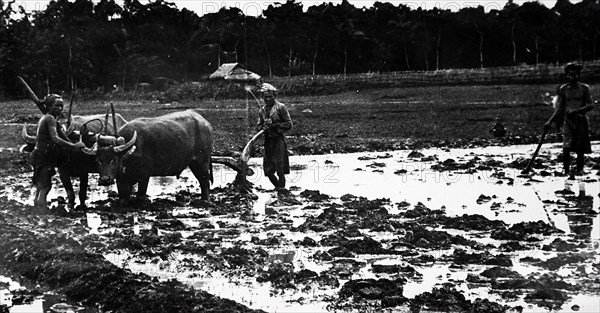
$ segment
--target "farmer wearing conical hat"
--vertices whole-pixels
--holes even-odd
[[[46,109],[46,113],[40,118],[37,129],[36,144],[34,149],[31,154],[31,162],[34,168],[33,181],[33,185],[37,188],[34,197],[34,206],[39,209],[47,209],[47,195],[51,188],[51,179],[55,172],[54,168],[57,162],[57,150],[59,146],[77,149],[85,147],[82,142],[73,143],[68,140],[58,121],[58,117],[62,112],[64,103],[62,98],[58,95],[54,94],[50,94],[44,99],[43,104]]]
[[[569,63],[564,70],[569,82],[563,85],[558,88],[558,106],[552,116],[544,126],[548,131],[553,125],[558,129],[563,128],[563,163],[565,175],[573,174],[582,175],[584,166],[584,154],[591,153],[591,145],[589,135],[589,125],[586,113],[593,109],[593,103],[591,98],[589,85],[579,82],[580,74],[583,66],[575,63]],[[570,172],[571,157],[570,152],[575,152],[577,156],[575,173]]]
[[[286,180],[284,175],[290,173],[289,158],[287,147],[285,140],[284,133],[292,128],[292,121],[288,111],[285,105],[275,99],[278,90],[273,85],[266,83],[262,83],[260,90],[265,105],[260,111],[257,128],[265,130],[263,168],[264,172],[279,193],[285,193]]]

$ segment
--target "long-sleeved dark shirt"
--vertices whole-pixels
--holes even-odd
[[[259,119],[257,125],[260,130],[264,125],[265,119],[269,118],[272,122],[271,127],[265,131],[265,136],[270,137],[274,137],[278,136],[282,133],[291,129],[293,125],[291,118],[287,109],[285,105],[281,102],[275,101],[272,107],[264,107],[259,114]]]

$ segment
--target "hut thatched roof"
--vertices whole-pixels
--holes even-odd
[[[254,73],[243,68],[243,66],[238,63],[224,63],[213,73],[209,77],[209,79],[214,80],[222,80],[245,81],[253,81],[257,80],[261,78],[258,74]]]

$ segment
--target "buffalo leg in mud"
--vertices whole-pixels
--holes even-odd
[[[44,210],[48,209],[47,204],[47,196],[50,190],[51,189],[47,189],[42,189],[36,190],[36,192],[34,198],[34,207],[38,209],[42,209]]]
[[[80,182],[79,197],[81,209],[86,207],[87,193],[89,180],[88,182],[88,176],[89,175],[85,174],[80,176]]]
[[[67,194],[68,204],[68,208],[72,210],[75,206],[75,195],[73,186],[71,180],[70,175],[66,173],[63,171],[59,171],[59,175],[61,182],[63,185]]]
[[[190,169],[199,182],[201,189],[201,199],[208,201],[210,200],[210,183],[211,177],[210,162],[203,162],[193,161],[189,166]]]
[[[127,205],[132,193],[133,186],[134,184],[127,181],[121,181],[117,180],[117,186],[119,198],[119,204],[122,205]]]
[[[147,200],[147,191],[149,183],[150,177],[144,177],[146,178],[141,178],[138,182],[137,194],[136,199],[141,203],[142,203]]]

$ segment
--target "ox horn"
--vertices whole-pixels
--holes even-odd
[[[35,144],[37,139],[36,136],[32,136],[27,133],[26,125],[24,123],[22,130],[21,135],[24,141],[29,144]]]
[[[81,149],[82,152],[88,155],[93,156],[97,155],[98,151],[98,143],[95,143],[92,148],[88,148],[86,147]]]
[[[101,119],[93,119],[82,124],[80,133],[87,136],[92,135],[96,138],[94,139],[97,140],[104,127],[104,125]],[[89,131],[87,124],[97,121],[100,123],[100,130],[96,133]]]
[[[116,153],[120,153],[127,150],[132,147],[135,143],[137,139],[137,131],[134,131],[133,138],[132,136],[131,140],[123,145],[113,147],[114,152]]]
[[[80,140],[78,141],[83,143],[83,137],[88,134],[87,123],[84,123],[81,127],[79,131],[74,131],[73,134],[77,135],[79,139]],[[72,126],[74,126],[73,123]]]
[[[19,153],[30,153],[34,150],[33,149],[30,144],[24,144],[26,145],[22,145],[19,150]]]

